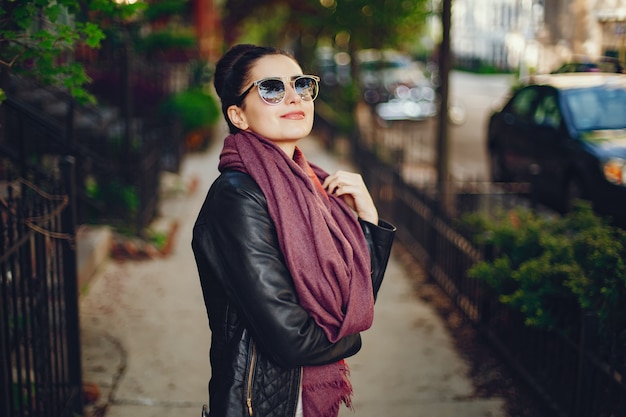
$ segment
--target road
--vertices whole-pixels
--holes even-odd
[[[486,145],[486,133],[488,117],[493,109],[504,103],[503,99],[507,94],[514,81],[514,77],[509,75],[482,75],[453,71],[450,75],[450,102],[460,102],[466,110],[466,121],[461,125],[450,125],[449,131],[450,157],[450,167],[452,174],[455,178],[471,178],[488,179]]]
[[[503,102],[514,80],[512,75],[482,75],[453,71],[450,75],[450,103],[460,103],[465,110],[465,121],[459,125],[450,124],[448,132],[450,174],[454,179],[471,180],[488,180],[487,158],[485,145],[487,122],[489,115],[493,109]],[[369,112],[363,109],[360,113],[361,131],[367,140],[384,143],[385,147],[393,149],[395,159],[402,162],[403,174],[407,181],[417,183],[433,183],[437,178],[434,168],[437,158],[436,150],[437,118],[420,121],[397,121],[384,123],[368,117]]]

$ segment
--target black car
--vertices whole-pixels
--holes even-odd
[[[624,69],[619,59],[611,57],[601,57],[601,58],[594,60],[579,58],[579,60],[566,63],[550,73],[552,74],[576,72],[598,72],[619,73],[623,73]]]
[[[541,202],[563,212],[569,211],[573,199],[580,198],[592,201],[594,207],[599,213],[611,216],[620,223],[626,218],[626,75],[605,73],[567,73],[538,76],[530,83],[516,89],[502,109],[492,114],[489,120],[487,141],[492,179],[496,182],[526,182],[532,184],[535,194]]]

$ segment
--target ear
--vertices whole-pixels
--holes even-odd
[[[241,130],[246,130],[249,126],[247,120],[243,111],[240,107],[235,105],[231,105],[227,110],[227,114],[232,124],[236,127]]]

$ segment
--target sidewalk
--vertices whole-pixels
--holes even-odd
[[[168,257],[139,261],[107,261],[90,280],[80,299],[83,367],[83,379],[99,392],[99,401],[87,408],[92,415],[111,417],[167,417],[200,416],[200,406],[208,401],[207,386],[210,375],[209,358],[210,334],[195,264],[190,245],[193,223],[210,185],[216,176],[221,140],[217,140],[207,152],[187,156],[178,181],[183,185],[199,179],[196,192],[177,191],[162,199],[161,221],[178,221],[178,230],[171,253]],[[417,297],[412,290],[411,271],[404,270],[400,261],[393,254],[376,304],[374,326],[363,335],[363,350],[348,361],[352,370],[355,413],[343,407],[339,417],[420,417],[505,417],[502,399],[475,398],[468,366],[457,351],[443,321],[431,307]],[[312,138],[306,138],[300,145],[309,160],[332,172],[337,169],[351,169],[348,163],[328,153]]]

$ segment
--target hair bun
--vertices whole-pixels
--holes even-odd
[[[246,53],[256,48],[256,46],[251,44],[239,44],[230,48],[220,59],[216,65],[214,77],[214,85],[218,96],[222,97],[222,93],[227,79],[233,67],[240,58]]]

